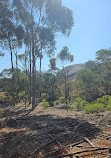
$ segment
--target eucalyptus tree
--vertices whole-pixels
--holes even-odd
[[[49,63],[50,61],[49,67],[49,71],[48,72],[52,74],[51,79],[51,85],[50,83],[51,87],[51,98],[53,102],[55,98],[56,100],[57,98],[56,94],[57,96],[57,92],[59,88],[57,85],[57,75],[59,71],[59,70],[56,65],[56,63],[57,59],[55,58],[50,58]]]
[[[103,79],[104,91],[106,92],[103,92],[107,95],[111,95],[111,49],[103,49],[96,52],[96,54],[97,57],[96,58],[98,63],[100,63],[102,68],[101,71],[101,76]]]
[[[15,88],[14,71],[14,64],[13,57],[14,49],[15,51],[16,47],[20,47],[21,43],[22,38],[23,40],[23,34],[24,36],[23,32],[24,32],[22,27],[21,25],[17,25],[16,22],[10,0],[1,0],[0,3],[1,6],[0,11],[0,44],[2,48],[3,49],[7,49],[9,51],[11,59],[12,75],[12,91],[13,101],[15,105],[15,97],[14,92]]]
[[[67,104],[68,91],[67,87],[68,77],[68,72],[66,72],[65,67],[66,62],[73,62],[74,58],[73,54],[72,56],[71,53],[69,51],[68,47],[63,47],[63,48],[58,55],[58,58],[61,62],[64,74],[65,80],[65,96],[66,106]],[[67,109],[67,106],[66,107]]]
[[[66,7],[62,5],[62,1],[60,0],[17,0],[13,0],[14,2],[14,6],[17,12],[17,14],[20,18],[23,24],[28,25],[28,30],[30,31],[31,39],[31,44],[32,50],[31,48],[32,56],[32,108],[35,108],[35,70],[36,60],[36,56],[42,48],[43,51],[46,52],[45,50],[48,48],[48,52],[52,53],[52,51],[55,47],[55,43],[51,49],[49,49],[51,45],[52,44],[46,43],[49,41],[54,41],[55,35],[61,33],[64,35],[68,36],[69,35],[73,25],[73,15],[71,10]],[[37,52],[36,50],[37,47]],[[51,36],[50,34],[51,32]]]
[[[78,87],[78,91],[86,101],[90,101],[89,102],[93,101],[99,97],[100,97],[100,93],[99,91],[100,85],[99,81],[100,82],[99,78],[96,73],[95,73],[89,69],[82,69],[84,70],[80,70],[76,77],[76,80],[75,81],[76,85],[74,86]]]
[[[51,70],[56,70],[57,69],[56,64],[56,58],[52,58],[48,61],[50,61],[50,65],[49,66]]]

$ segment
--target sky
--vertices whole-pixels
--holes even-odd
[[[96,56],[96,52],[100,50],[101,49],[109,49],[111,46],[111,0],[62,0],[64,6],[68,7],[69,8],[73,11],[74,21],[75,22],[71,32],[70,37],[65,37],[61,36],[56,39],[56,48],[57,46],[56,54],[56,56],[65,45],[69,48],[70,53],[74,55],[74,61],[70,64],[77,64],[84,63],[90,60],[95,60]],[[4,57],[0,57],[0,73],[4,68],[8,68],[7,69],[11,67],[10,62],[10,56],[9,52],[4,51],[5,55]],[[45,56],[43,59],[42,63],[42,70],[45,71],[48,69],[49,62],[48,64],[49,59]],[[58,63],[58,67],[61,68],[61,65],[59,61]],[[66,63],[66,67],[68,63]],[[39,66],[37,63],[37,67]]]

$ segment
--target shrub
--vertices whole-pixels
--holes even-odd
[[[105,109],[109,111],[111,111],[111,104],[107,105]]]
[[[76,109],[81,110],[83,110],[84,106],[88,103],[86,101],[79,97],[74,100],[76,101],[74,105],[76,108]]]
[[[50,101],[49,104],[50,106],[54,106],[54,102],[52,101]]]
[[[71,94],[71,100],[76,100],[74,99],[79,97],[79,94]]]
[[[102,96],[102,98],[98,98],[96,102],[99,103],[103,104],[105,108],[109,103],[110,105],[111,100],[111,96],[105,95],[106,96]]]
[[[3,93],[0,94],[0,98],[1,102],[3,100],[11,100],[13,98],[11,96]]]
[[[54,106],[59,105],[59,100],[55,100],[57,101],[54,101]]]
[[[75,105],[70,105],[68,106],[72,109],[77,109],[77,106]]]
[[[59,100],[61,103],[65,103],[65,97],[63,96],[62,95],[59,99]]]
[[[95,113],[98,113],[102,111],[104,107],[103,104],[95,103],[90,103],[92,104],[87,104],[84,108],[85,113],[93,113],[91,114]]]
[[[42,102],[43,107],[46,108],[50,107],[49,102],[46,101],[46,99],[43,99]]]
[[[25,96],[25,91],[21,91],[23,92],[19,92],[18,95],[19,98],[24,98]]]
[[[6,95],[2,93],[1,95],[0,93],[0,100],[6,99],[8,97]]]

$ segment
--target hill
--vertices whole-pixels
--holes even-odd
[[[73,64],[75,65],[71,65],[66,67],[65,68],[66,73],[68,70],[68,74],[69,78],[75,77],[75,76],[80,70],[85,68],[85,64]]]

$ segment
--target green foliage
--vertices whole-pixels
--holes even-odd
[[[110,64],[111,58],[111,50],[109,49],[103,49],[96,52],[97,59],[96,57],[96,59],[104,63],[105,62],[109,62]]]
[[[46,108],[50,107],[49,102],[46,101],[46,99],[43,99],[42,102],[43,107]]]
[[[49,104],[52,108],[54,105],[54,101],[50,101]]]
[[[67,99],[66,101],[65,99],[65,104],[69,104],[69,99]]]
[[[79,96],[80,95],[76,93],[72,94],[74,93],[71,94],[71,99],[72,101],[76,99],[74,98],[78,98]]]
[[[49,67],[53,70],[57,69],[56,66],[56,58],[52,58],[48,61],[50,61],[50,63]]]
[[[108,106],[106,105],[110,104],[111,100],[111,96],[105,95],[106,96],[102,96],[102,98],[98,98],[96,102],[99,103],[103,104],[104,106]]]
[[[54,101],[54,106],[59,105],[59,100],[55,100],[57,101]]]
[[[85,113],[92,113],[90,114],[98,113],[102,111],[104,107],[103,104],[98,104],[100,103],[96,104],[98,103],[90,103],[92,104],[87,104],[84,108]]]
[[[97,75],[94,73],[89,69],[83,69],[85,70],[81,70],[78,74],[76,78],[76,87],[77,87],[79,92],[87,101],[91,102],[100,96],[98,96],[99,94],[99,83]]]
[[[18,95],[19,98],[24,98],[25,96],[25,91],[21,91],[23,92],[19,92]]]
[[[3,93],[0,94],[0,98],[1,102],[3,100],[11,100],[12,98],[10,95]]]
[[[76,109],[81,110],[83,110],[84,106],[88,103],[86,101],[79,97],[74,100],[76,101],[74,105]]]
[[[46,94],[44,93],[42,93],[42,99],[46,99]]]
[[[74,105],[70,105],[68,106],[72,109],[77,109],[77,107],[74,103]]]
[[[60,103],[65,103],[65,97],[63,96],[62,95],[59,99]]]
[[[63,48],[58,55],[58,58],[63,62],[67,61],[72,62],[74,60],[74,56],[70,54],[69,49],[68,47],[63,47]]]
[[[111,103],[108,105],[107,105],[105,109],[109,111],[111,111]]]
[[[69,107],[72,109],[83,110],[85,106],[87,103],[85,100],[79,97],[78,98],[76,94],[75,96],[76,98],[75,99],[75,103],[73,105],[69,105]]]
[[[4,100],[8,97],[6,95],[2,93],[1,95],[0,93],[0,100]]]

